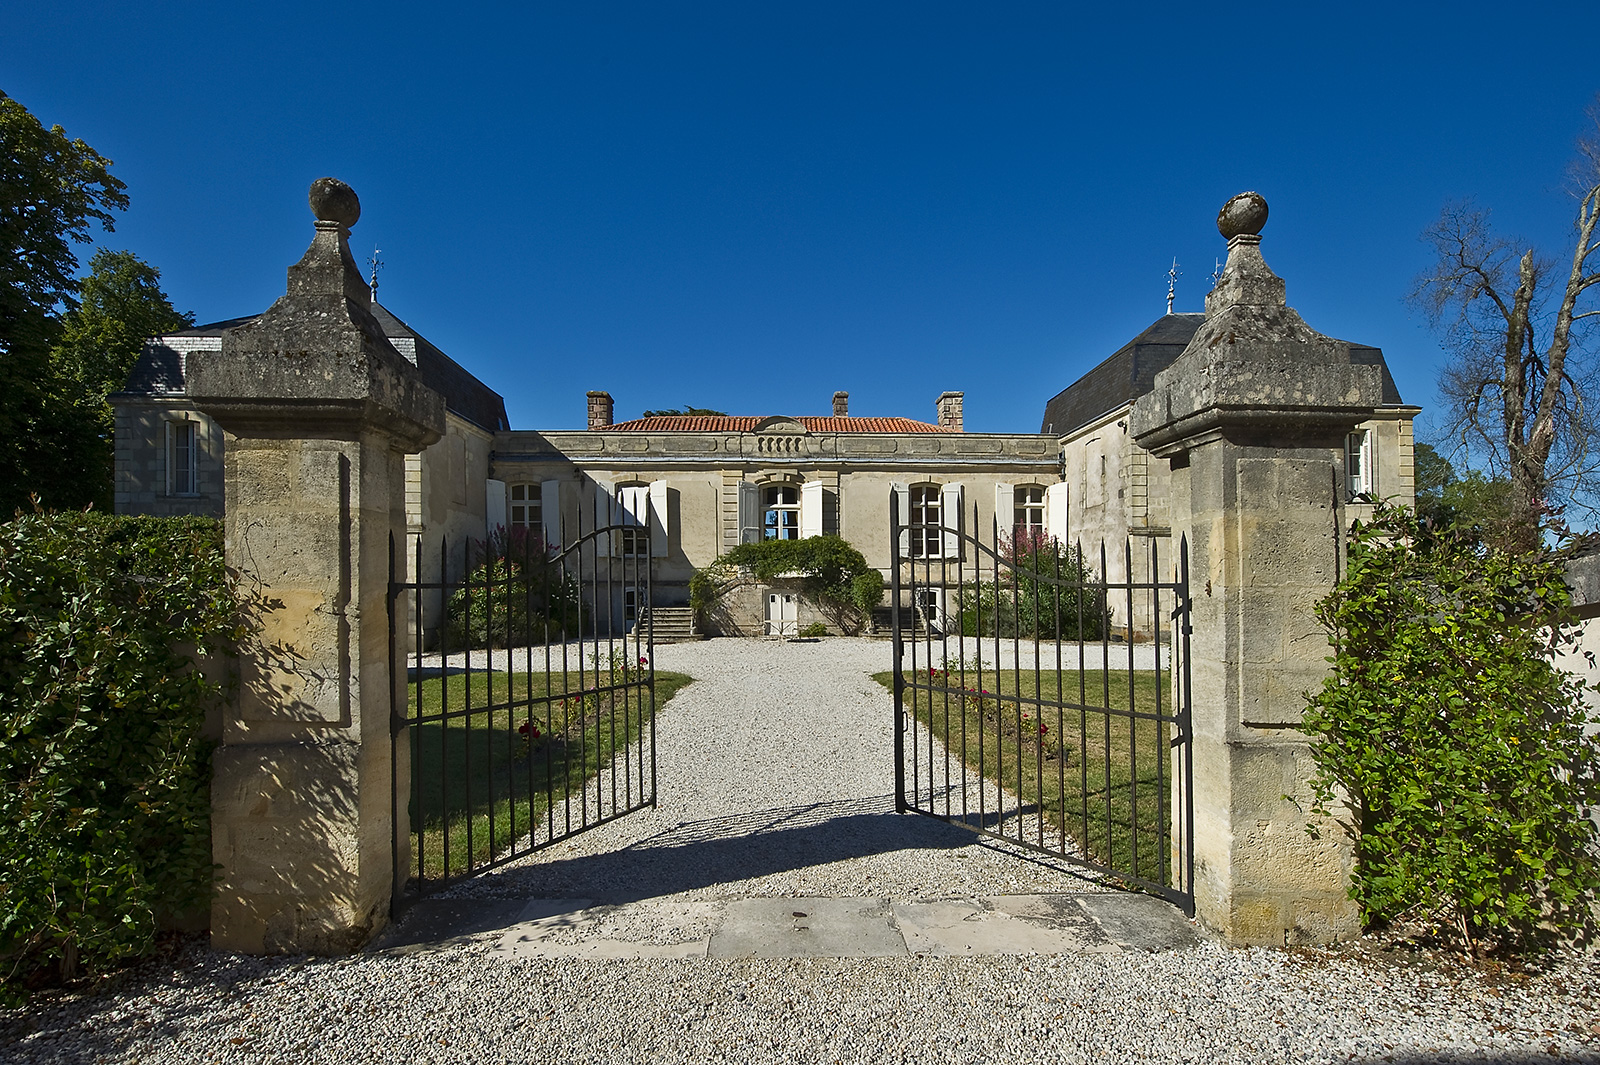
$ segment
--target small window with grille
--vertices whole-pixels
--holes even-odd
[[[538,530],[542,528],[542,507],[541,484],[513,484],[509,486],[509,523],[511,527]]]

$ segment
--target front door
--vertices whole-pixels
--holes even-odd
[[[798,635],[798,597],[792,593],[773,592],[768,594],[766,616],[766,634],[770,636],[785,636],[792,637]]]

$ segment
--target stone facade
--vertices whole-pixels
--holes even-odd
[[[796,534],[828,533],[843,536],[886,574],[890,564],[888,525],[891,492],[911,486],[936,487],[958,510],[945,520],[989,529],[996,518],[997,485],[1023,483],[1054,484],[1058,479],[1055,441],[1039,434],[966,434],[902,419],[773,417],[653,419],[661,428],[632,423],[582,431],[510,432],[497,437],[491,475],[498,482],[540,489],[543,534],[550,542],[570,542],[609,516],[612,502],[634,486],[643,500],[637,518],[651,522],[658,547],[653,576],[658,605],[686,604],[690,576],[739,543],[762,538],[773,525],[774,490],[792,489],[793,503],[776,503],[794,516]],[[737,631],[761,631],[763,617],[736,610]],[[709,423],[705,429],[683,423]],[[1000,519],[1009,528],[1011,514]]]

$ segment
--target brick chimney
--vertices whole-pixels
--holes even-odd
[[[937,401],[938,423],[941,427],[959,432],[963,431],[963,392],[946,392],[941,394]]]
[[[613,424],[613,398],[609,393],[602,391],[591,391],[587,393],[588,429],[593,430],[607,428]]]
[[[833,417],[848,417],[848,393],[843,391],[836,391],[833,395],[832,406],[833,404]]]

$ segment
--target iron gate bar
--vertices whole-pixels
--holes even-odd
[[[1174,574],[1164,581],[1159,543],[1149,539],[1147,578],[1137,580],[1131,539],[1122,544],[1123,579],[1107,581],[1109,550],[1101,543],[1098,576],[1088,571],[1082,543],[1050,547],[1051,565],[1039,566],[1044,538],[1031,534],[1027,545],[1002,531],[998,514],[990,524],[990,544],[982,543],[976,503],[970,514],[947,515],[938,539],[903,518],[891,494],[891,648],[895,660],[894,685],[897,810],[923,813],[1100,871],[1152,891],[1193,912],[1193,817],[1187,540],[1180,537]],[[1117,601],[1127,613],[1126,707],[1112,705],[1111,607]],[[1144,708],[1132,642],[1142,605],[1147,607],[1154,669],[1145,687],[1155,705]],[[1059,812],[1048,834],[1045,774],[1047,736],[1053,719]],[[1076,625],[1078,699],[1066,697],[1065,623]],[[1093,620],[1099,644],[1097,702],[1090,699],[1087,625]],[[1077,755],[1078,818],[1071,817],[1066,768],[1070,756]],[[1054,644],[1054,699],[1046,698],[1046,658]],[[1096,795],[1089,776],[1089,758],[1096,757],[1103,780]],[[1073,710],[1079,722],[1074,744],[1067,743],[1066,721]],[[954,664],[948,660],[952,628],[961,648]],[[1096,848],[1094,820],[1104,818],[1103,846]],[[1031,652],[1032,690],[1022,682],[1030,669],[1023,652]],[[945,670],[934,670],[935,636]],[[966,573],[968,544],[973,552],[973,580]],[[1127,823],[1119,826],[1118,803],[1126,802]],[[966,654],[969,627],[975,641],[972,659]],[[1063,618],[1062,592],[1074,596]],[[1101,716],[1092,742],[1090,715]],[[1119,764],[1127,773],[1126,783],[1116,784]],[[987,737],[990,703],[995,736]],[[1125,759],[1114,750],[1126,738]],[[1069,853],[1073,834],[1081,854]],[[986,669],[986,644],[994,653]]]
[[[449,579],[452,552],[446,539],[439,540],[439,580],[423,582],[423,542],[416,537],[410,573],[402,580],[394,537],[390,539],[389,634],[392,677],[391,739],[396,767],[403,733],[411,756],[410,839],[396,839],[396,898],[427,893],[656,803],[654,629],[646,605],[653,599],[649,527],[629,520],[586,530],[580,513],[576,539],[566,546],[534,544],[532,535],[509,534],[490,549],[465,540],[460,548],[460,578]],[[430,671],[424,645],[425,595],[437,596],[437,709],[424,706]],[[451,638],[452,598],[469,618],[459,648]],[[397,836],[400,832],[400,776],[395,774],[390,802]],[[484,629],[481,644],[474,648],[470,622],[481,604]],[[409,625],[412,645],[406,656],[399,652],[398,625]],[[428,758],[423,732],[437,731],[437,759]],[[542,642],[543,695],[539,690],[534,640]],[[459,757],[460,778],[452,778],[451,750]],[[416,678],[402,693],[402,670]],[[434,786],[438,800],[430,803],[425,782]],[[459,675],[459,706],[451,679]],[[523,665],[520,694],[515,668]],[[495,677],[504,660],[503,686]],[[543,760],[542,787],[535,767]],[[403,859],[408,842],[415,858]]]

